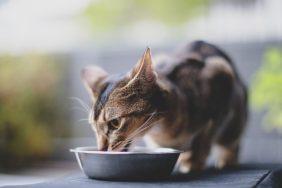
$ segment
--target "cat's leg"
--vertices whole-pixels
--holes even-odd
[[[215,166],[220,169],[225,168],[231,167],[237,164],[238,163],[240,139],[246,124],[246,114],[243,110],[239,113],[233,115],[230,119],[224,126],[217,136],[216,141],[217,156],[217,160]]]
[[[217,144],[217,148],[216,146],[218,157],[215,164],[215,167],[219,169],[223,169],[225,168],[232,167],[238,164],[239,147],[239,143],[238,142],[230,145]]]
[[[240,139],[244,130],[246,126],[246,122],[248,114],[247,105],[248,98],[247,97],[247,90],[245,86],[237,83],[234,87],[233,94],[228,113],[225,117],[225,119],[222,124],[220,128],[216,137],[215,142],[218,147],[218,158],[215,165],[220,169],[230,167],[238,164]]]
[[[179,170],[183,173],[187,173],[191,171],[200,171],[204,169],[206,165],[206,160],[209,154],[214,133],[212,122],[213,121],[210,121],[203,130],[196,135],[195,135],[190,144],[190,149],[187,151],[181,154],[179,160]]]

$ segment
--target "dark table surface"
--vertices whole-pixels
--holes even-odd
[[[91,179],[87,178],[84,174],[80,173],[71,176],[56,180],[47,182],[29,185],[13,186],[5,186],[1,188],[61,188],[91,188],[95,187],[104,188],[132,188],[130,187],[143,188],[159,187],[166,188],[174,187],[197,188],[226,188],[230,187],[235,188],[267,187],[282,188],[282,171],[281,169],[282,165],[268,165],[263,166],[253,165],[241,165],[235,169],[229,170],[218,170],[211,168],[201,173],[195,174],[189,174],[185,175],[177,173],[173,173],[168,179],[155,181],[107,181]]]

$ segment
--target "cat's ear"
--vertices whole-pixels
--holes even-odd
[[[144,54],[138,62],[134,67],[130,73],[130,83],[134,82],[136,80],[140,80],[149,83],[155,82],[156,78],[156,74],[153,68],[152,63],[151,51],[150,48],[147,48]]]
[[[97,96],[102,84],[102,82],[108,75],[108,73],[104,70],[101,68],[97,66],[87,66],[81,70],[81,78],[92,99],[94,100]]]

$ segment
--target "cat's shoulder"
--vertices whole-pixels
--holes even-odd
[[[224,73],[230,76],[236,75],[236,71],[232,62],[228,55],[218,47],[212,44],[208,43],[204,41],[195,41],[183,46],[171,54],[161,54],[155,57],[153,63],[154,61],[154,67],[157,73],[164,75],[177,74],[177,72],[182,71],[186,69],[190,72],[191,70],[194,74],[195,71],[202,72],[204,76],[208,76],[208,77]]]

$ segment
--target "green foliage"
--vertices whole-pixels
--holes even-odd
[[[159,21],[171,25],[175,25],[185,23],[188,19],[197,14],[208,4],[208,0],[155,0],[118,0],[114,1],[110,0],[101,0],[99,1],[95,1],[86,9],[85,14],[90,21],[93,26],[94,31],[106,31],[138,21],[143,20],[150,20]]]
[[[254,107],[261,109],[266,109],[266,114],[264,118],[264,124],[267,129],[270,130],[276,129],[282,132],[282,49],[271,49],[266,52],[265,57],[265,62],[255,76],[254,81],[252,86],[251,101]]]
[[[16,57],[6,56],[0,58],[0,154],[1,162],[0,166],[5,166],[18,165],[34,159],[48,156],[52,151],[52,142],[51,138],[55,136],[66,136],[68,133],[67,123],[68,121],[66,111],[64,107],[65,90],[64,86],[65,78],[65,69],[66,67],[64,63],[58,63],[57,59],[45,56],[31,55],[27,55],[22,57]]]

